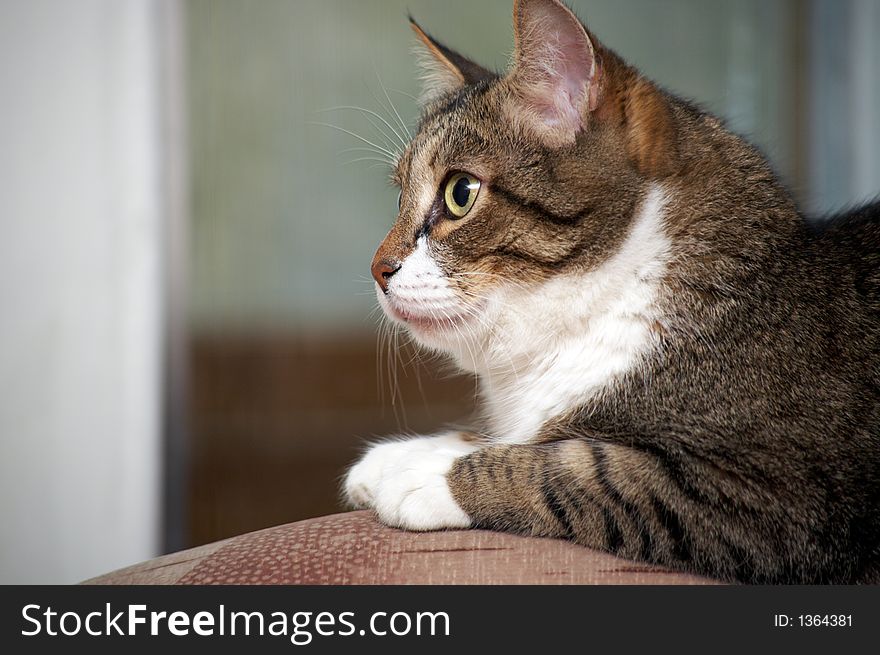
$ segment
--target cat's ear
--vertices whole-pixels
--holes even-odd
[[[557,0],[516,0],[514,6],[515,51],[510,77],[516,97],[518,118],[528,123],[549,139],[561,143],[570,142],[583,126],[584,117],[598,106],[600,64],[594,45],[585,28],[571,10]]]
[[[435,99],[486,79],[492,78],[496,75],[460,54],[438,42],[420,27],[410,15],[410,25],[419,41],[416,52],[423,86],[420,102],[423,106]]]
[[[513,95],[508,111],[512,120],[526,127],[551,147],[573,143],[588,121],[604,122],[622,127],[628,153],[641,173],[660,177],[668,174],[675,168],[677,155],[675,129],[670,106],[664,94],[652,83],[595,40],[572,11],[559,0],[514,0],[514,21],[516,46],[513,67],[509,74]]]

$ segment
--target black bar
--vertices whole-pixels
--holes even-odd
[[[4,652],[65,652],[74,646],[88,648],[90,653],[118,653],[129,645],[155,648],[229,645],[252,652],[346,652],[366,645],[387,652],[450,652],[449,647],[464,647],[467,653],[485,644],[518,652],[538,652],[563,645],[585,654],[606,647],[622,653],[638,647],[660,648],[664,652],[713,652],[749,647],[821,650],[844,653],[860,645],[880,643],[880,587],[741,587],[12,587],[0,590],[0,642]],[[124,612],[114,625],[126,632],[128,605],[145,605],[135,616],[146,619],[134,636],[119,636],[111,625],[112,636],[85,635],[85,617],[94,611],[90,626],[95,632],[106,629],[107,603],[112,616]],[[229,634],[231,612],[262,612],[265,635],[244,635],[244,618],[238,617],[235,637]],[[174,636],[168,630],[167,617],[157,619],[158,636],[149,636],[150,612],[186,612],[176,629],[189,629],[188,636]],[[76,612],[82,625],[78,636],[47,636],[46,629],[60,631],[59,618],[65,612]],[[192,620],[198,611],[211,613],[214,636],[195,635]],[[422,615],[422,634],[415,635],[417,616],[426,612],[448,614],[448,636],[445,632],[446,620],[437,614],[432,637],[429,615]],[[74,631],[78,620],[70,614],[65,620],[65,630]],[[286,635],[270,636],[267,629],[274,621],[278,632],[285,625]],[[296,646],[291,641],[295,616],[299,626]],[[44,613],[49,606],[55,614],[48,625]],[[404,631],[409,624],[411,633],[397,637],[391,630]],[[224,636],[218,636],[221,613],[224,618]],[[209,630],[207,617],[202,616],[201,630]],[[253,616],[251,629],[256,633],[259,619]],[[40,634],[25,637],[22,632],[38,630]],[[373,627],[385,636],[371,634],[371,618]],[[327,613],[317,625],[318,613]]]

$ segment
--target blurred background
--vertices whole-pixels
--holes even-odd
[[[511,2],[507,0],[1,0],[0,10],[0,307],[0,583],[70,583],[159,554],[268,526],[340,510],[337,481],[366,438],[405,430],[428,431],[468,415],[473,398],[473,381],[456,377],[401,343],[397,354],[377,353],[377,317],[368,268],[372,253],[394,219],[396,194],[359,137],[386,147],[381,120],[352,106],[413,126],[418,89],[407,10],[440,39],[485,64],[502,70],[512,49]],[[762,147],[807,212],[842,208],[880,192],[880,2],[873,0],[572,0],[572,4],[600,39],[673,92],[696,99]]]

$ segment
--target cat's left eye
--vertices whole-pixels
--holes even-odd
[[[480,180],[468,173],[456,173],[449,178],[446,184],[444,192],[444,199],[447,209],[454,218],[463,218],[471,210],[477,198],[481,184]]]

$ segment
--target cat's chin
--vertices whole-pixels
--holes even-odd
[[[470,323],[476,323],[477,309],[470,309],[458,313],[430,314],[416,312],[400,306],[386,298],[380,298],[380,304],[386,315],[393,321],[407,328],[415,339],[424,345],[437,348],[461,339],[463,334],[468,333],[471,328]]]
[[[408,328],[417,336],[440,336],[462,328],[469,320],[469,315],[464,313],[457,315],[436,317],[417,314],[388,305],[385,311],[392,319]]]

